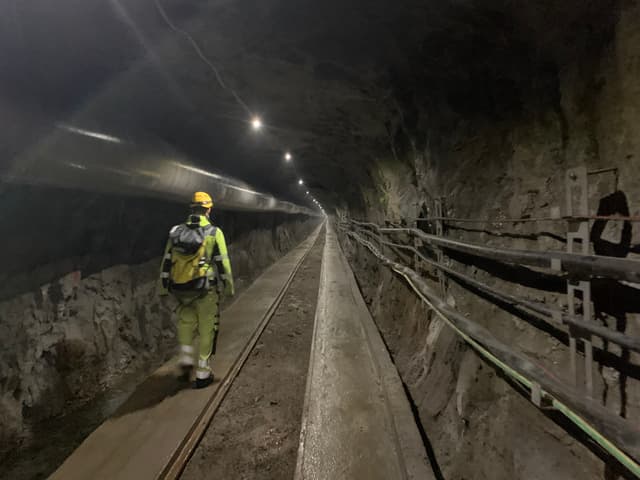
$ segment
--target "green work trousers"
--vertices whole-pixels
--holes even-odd
[[[199,363],[207,362],[211,355],[215,353],[219,324],[219,299],[218,294],[214,289],[207,292],[173,292],[179,301],[178,314],[178,339],[181,346],[190,348],[193,344],[194,331],[198,330],[199,336]]]

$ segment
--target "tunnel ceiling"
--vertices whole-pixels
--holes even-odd
[[[358,202],[361,187],[373,181],[367,166],[376,158],[390,156],[390,139],[420,142],[420,132],[443,119],[480,116],[502,118],[520,114],[528,97],[554,99],[558,70],[565,61],[598,47],[613,25],[613,0],[594,2],[553,1],[377,0],[159,0],[175,26],[190,33],[219,72],[226,85],[237,92],[252,113],[261,115],[268,128],[259,134],[249,131],[249,114],[219,82],[184,36],[168,27],[153,0],[67,0],[61,2],[4,0],[0,36],[2,93],[0,115],[4,124],[2,156],[8,159],[35,144],[59,121],[145,143],[163,142],[194,158],[201,166],[243,179],[258,188],[302,203],[302,191],[295,182],[301,176],[316,194],[330,202]],[[285,148],[295,155],[294,167],[281,161]]]

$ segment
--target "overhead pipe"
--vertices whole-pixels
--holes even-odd
[[[630,350],[640,353],[640,339],[626,335],[621,332],[613,331],[607,327],[586,321],[575,315],[570,315],[563,311],[544,304],[500,291],[429,258],[413,246],[400,244],[377,238],[377,240],[388,246],[409,251],[419,256],[423,261],[468,285],[484,292],[494,298],[535,316],[537,318],[552,326],[558,326],[556,319],[568,325],[575,326]],[[364,229],[360,231],[369,235],[375,235]]]
[[[458,241],[425,233],[420,229],[402,227],[394,228],[381,227],[376,224],[351,220],[355,225],[368,226],[376,229],[382,233],[404,233],[416,236],[425,242],[429,244],[471,255],[503,262],[564,271],[570,275],[589,278],[594,277],[602,277],[631,282],[640,283],[640,261],[621,258],[592,255],[586,255],[555,251],[542,252],[494,247],[489,247],[469,242]]]
[[[257,191],[245,183],[202,168],[164,143],[156,140],[152,146],[131,142],[114,136],[64,125],[60,125],[39,143],[11,162],[0,164],[0,182],[48,186],[101,192],[110,194],[161,198],[167,200],[185,202],[195,190],[204,190],[212,195],[217,208],[232,210],[271,211],[319,216],[319,212]]]

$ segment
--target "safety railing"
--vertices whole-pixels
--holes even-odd
[[[597,336],[626,350],[640,352],[640,339],[595,323],[591,318],[589,281],[595,277],[635,282],[640,282],[640,261],[586,254],[584,248],[582,253],[550,251],[545,252],[494,247],[444,238],[441,227],[436,236],[416,228],[383,226],[368,222],[361,222],[344,219],[339,226],[347,237],[365,247],[381,262],[403,277],[419,297],[480,354],[516,382],[529,390],[532,402],[538,407],[558,410],[589,436],[594,442],[615,458],[640,479],[640,429],[623,418],[612,413],[593,399],[592,362],[592,336]],[[554,328],[567,328],[570,340],[570,364],[572,381],[568,383],[513,346],[500,341],[488,330],[448,305],[443,296],[443,281],[445,277],[454,279],[464,287],[481,292],[498,304],[505,304],[517,311],[528,314]],[[455,252],[507,264],[548,269],[548,274],[568,279],[568,305],[566,310],[506,292],[455,269],[444,262],[442,254]],[[424,264],[436,269],[440,280],[440,292],[431,287],[420,271]],[[584,369],[585,381],[583,386],[577,380],[577,340],[583,341]],[[578,287],[585,290],[578,300],[573,295]],[[413,268],[406,265],[412,261]]]

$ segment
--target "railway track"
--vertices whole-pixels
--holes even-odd
[[[240,355],[211,398],[194,424],[191,430],[181,443],[163,470],[156,478],[160,480],[170,480],[179,479],[194,452],[198,446],[219,408],[254,347],[280,305],[300,268],[309,255],[318,238],[319,231],[317,231],[304,254],[299,260],[272,304],[259,323],[258,327],[249,339]]]
[[[223,330],[214,365],[222,380],[206,390],[175,389],[175,362],[168,362],[142,383],[134,393],[115,414],[94,431],[65,461],[52,475],[51,479],[78,480],[83,479],[174,479],[179,478],[259,338],[276,312],[300,268],[309,255],[324,225],[320,225],[310,236],[266,271],[223,312]]]

